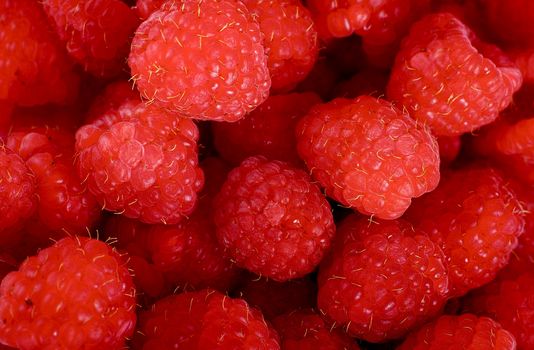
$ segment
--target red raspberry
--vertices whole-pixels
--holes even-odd
[[[269,161],[263,157],[249,157],[238,167],[231,171],[215,201],[215,220],[217,237],[235,263],[257,274],[281,281],[299,277],[311,272],[319,263],[330,244],[335,230],[331,209],[327,201],[305,172],[286,163],[277,161]]]
[[[439,181],[439,160],[438,145],[428,130],[415,123],[409,116],[396,109],[387,101],[367,96],[362,96],[354,100],[340,98],[328,103],[313,107],[307,115],[301,119],[297,127],[298,152],[310,170],[314,178],[325,188],[328,195],[342,204],[356,209],[362,213],[385,219],[399,218],[409,206],[412,199],[434,189]]]
[[[117,111],[119,116],[113,124],[99,126],[98,122],[81,127],[76,134],[77,165],[80,178],[87,180],[89,190],[93,193],[104,209],[121,213],[130,218],[136,218],[147,223],[157,223],[174,224],[193,211],[197,198],[196,194],[203,185],[203,174],[197,163],[197,151],[198,129],[192,121],[169,114],[151,105],[147,106],[143,103],[132,104],[127,101]]]
[[[139,23],[138,19],[134,11],[127,6],[122,0],[43,0],[42,4],[60,38],[65,42],[69,54],[84,67],[85,71],[100,77],[107,77],[119,74],[124,68],[124,62],[130,47],[130,40]]]
[[[249,156],[262,155],[270,159],[290,162],[299,166],[301,162],[296,149],[295,128],[298,121],[312,106],[322,101],[315,93],[291,93],[293,94],[271,96],[262,104],[245,118],[235,123],[217,123],[213,125],[213,136],[216,149],[223,158],[237,165]]]
[[[436,135],[453,136],[472,131],[495,120],[499,112],[512,102],[512,94],[520,88],[522,80],[521,73],[509,59],[496,47],[482,42],[461,22],[450,13],[439,13],[426,16],[412,27],[410,33],[404,40],[393,67],[387,93],[389,98],[405,106],[413,118],[431,128]]]
[[[458,316],[444,315],[411,334],[408,337],[397,350],[434,350],[441,349],[446,350],[450,349],[479,350],[516,350],[516,342],[512,334],[511,334],[490,318],[480,317],[480,318],[470,314],[465,314]]]
[[[121,257],[105,243],[87,238],[76,237],[62,239],[54,245],[40,251],[38,255],[27,259],[20,267],[18,271],[8,274],[3,280],[0,287],[0,342],[22,349],[117,349],[125,346],[125,339],[133,334],[136,322],[135,307],[135,292],[131,277]]]
[[[137,0],[135,8],[139,16],[143,21],[147,19],[151,14],[159,9],[167,0]]]
[[[520,204],[505,179],[493,168],[467,168],[446,173],[437,189],[415,201],[407,213],[407,217],[417,228],[430,234],[433,240],[442,246],[447,258],[451,291],[453,296],[459,296],[492,280],[498,271],[508,263],[510,254],[517,244],[518,237],[523,233],[524,225]]]
[[[224,0],[200,1],[181,0],[168,2],[141,24],[133,40],[129,61],[133,78],[143,97],[161,107],[184,115],[191,118],[224,121],[237,121],[260,104],[269,96],[270,80],[266,58],[262,44],[263,36],[258,25],[241,1]]]
[[[233,299],[213,290],[204,290],[200,291],[184,293],[167,297],[158,301],[148,310],[140,313],[139,320],[139,328],[133,342],[133,349],[154,350],[163,350],[182,349],[186,350],[205,349],[221,350],[226,349],[260,349],[264,350],[279,349],[278,336],[265,322],[260,312],[248,306],[246,302],[240,299]]]
[[[532,26],[534,19],[534,4],[528,0],[485,0],[480,2],[482,9],[479,13],[486,21],[491,32],[504,43],[509,45],[521,47],[534,47],[534,29]]]
[[[439,146],[439,150],[441,162],[442,165],[448,165],[454,161],[457,157],[460,151],[461,145],[461,140],[459,136],[441,136],[436,138]]]
[[[339,225],[334,243],[329,255],[323,263],[319,272],[318,306],[323,314],[340,326],[345,328],[349,334],[371,342],[380,342],[401,337],[409,331],[439,313],[448,295],[448,280],[443,251],[425,235],[414,230],[408,222],[400,220],[371,222],[367,219],[352,214]]]
[[[242,0],[257,21],[264,36],[265,53],[269,56],[267,62],[272,82],[272,91],[290,91],[308,75],[317,59],[318,51],[317,33],[311,15],[306,7],[301,4],[300,0]]]
[[[77,91],[78,77],[73,71],[73,66],[57,39],[51,34],[46,17],[36,0],[0,0],[0,78],[0,103],[6,99],[25,106],[49,103],[64,103],[73,98]]]
[[[349,337],[339,329],[331,330],[317,313],[310,309],[307,310],[293,311],[277,317],[273,322],[274,328],[278,331],[281,341],[281,345],[284,350],[299,350],[310,349],[333,350],[356,350],[360,349],[354,340]]]

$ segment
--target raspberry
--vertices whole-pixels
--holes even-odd
[[[191,118],[224,121],[237,121],[260,104],[269,96],[270,80],[266,58],[262,44],[263,36],[258,25],[242,3],[230,0],[192,1],[181,0],[168,2],[141,24],[134,37],[128,62],[138,89],[144,97],[158,106]]]
[[[510,254],[517,244],[517,240],[524,230],[524,223],[519,202],[504,178],[495,169],[478,167],[458,170],[446,173],[437,189],[415,201],[407,213],[407,217],[419,229],[430,234],[433,240],[442,246],[447,258],[451,291],[453,296],[459,296],[492,280],[498,271],[508,263]]]
[[[0,78],[0,103],[4,100],[9,100],[17,104],[28,106],[49,103],[64,103],[73,99],[77,90],[79,77],[73,72],[73,65],[58,41],[52,34],[45,15],[37,2],[33,0],[0,0]]]
[[[315,64],[318,54],[317,32],[308,9],[303,6],[299,0],[243,0],[245,4],[251,13],[257,20],[264,37],[265,52],[268,57],[267,62],[272,82],[272,91],[290,91],[301,81],[305,78]]]
[[[439,146],[439,150],[441,162],[442,165],[448,165],[454,161],[457,157],[460,151],[461,145],[461,140],[459,136],[441,136],[436,138]]]
[[[414,25],[409,34],[404,40],[393,67],[387,90],[388,97],[406,107],[412,117],[419,122],[429,126],[436,135],[453,136],[472,131],[495,120],[499,112],[509,105],[512,99],[512,94],[521,87],[522,78],[520,72],[510,60],[496,47],[482,42],[461,22],[450,13],[439,13],[426,16]]]
[[[98,77],[107,77],[119,74],[125,68],[124,61],[129,51],[130,39],[139,23],[134,11],[127,6],[122,0],[43,0],[42,5],[60,38],[66,45],[69,54],[82,65],[85,70]]]
[[[40,251],[38,255],[28,258],[20,267],[18,271],[8,274],[3,280],[0,286],[0,341],[5,344],[22,349],[117,349],[124,346],[126,338],[133,334],[136,320],[135,309],[135,290],[129,273],[121,257],[106,244],[92,239],[77,237],[62,239],[52,246]]]
[[[464,314],[457,316],[445,315],[430,323],[408,336],[398,349],[403,350],[459,349],[472,350],[516,350],[516,342],[512,334],[511,334],[490,318],[480,317],[480,318],[470,314]]]
[[[248,306],[246,302],[240,299],[233,299],[213,290],[200,290],[202,291],[184,293],[167,297],[158,301],[148,310],[140,313],[138,331],[134,338],[133,349],[153,350],[190,349],[260,349],[264,350],[275,349],[280,349],[277,334],[267,325],[258,311]]]
[[[152,105],[147,106],[143,103],[132,104],[127,101],[117,111],[117,120],[110,125],[89,124],[79,129],[76,135],[77,166],[80,177],[86,181],[89,189],[95,196],[104,209],[120,213],[130,218],[137,218],[146,223],[157,223],[174,224],[193,211],[198,192],[203,185],[203,174],[197,163],[197,150],[198,130],[192,121],[168,114]]]
[[[318,188],[311,180],[306,173],[284,162],[270,161],[263,157],[249,157],[238,167],[231,171],[215,201],[215,210],[214,214],[217,238],[237,265],[245,268],[255,273],[281,281],[303,276],[311,271],[318,265],[329,246],[335,230],[330,206]]]
[[[318,306],[322,313],[353,336],[372,342],[380,342],[401,337],[409,331],[439,313],[448,295],[448,279],[445,267],[445,259],[440,247],[419,231],[415,231],[409,223],[401,219],[397,220],[372,222],[365,218],[352,214],[339,225],[334,243],[329,255],[322,264],[319,273]]]
[[[161,7],[166,1],[167,0],[137,0],[135,8],[139,16],[143,21],[147,19],[150,15]]]
[[[530,83],[530,84],[534,83],[534,49],[517,49],[513,50],[507,50],[506,52],[520,70],[523,77],[524,83]]]
[[[355,341],[338,329],[332,330],[327,326],[322,318],[317,313],[309,309],[308,310],[294,311],[288,313],[277,317],[273,322],[274,328],[279,332],[282,348],[286,350],[316,349],[327,350],[356,350],[360,349]]]
[[[403,114],[386,101],[368,96],[362,96],[354,100],[340,98],[325,104],[313,107],[307,115],[301,119],[297,127],[297,143],[298,151],[314,178],[325,188],[328,195],[344,205],[353,208],[367,215],[375,215],[380,218],[391,219],[400,217],[409,206],[412,199],[434,189],[439,181],[439,162],[438,145],[428,130],[415,123],[407,114]]]
[[[213,136],[215,146],[220,155],[230,162],[238,164],[248,157],[258,155],[262,155],[270,159],[290,162],[299,166],[301,162],[296,150],[295,129],[297,121],[314,105],[321,102],[320,98],[314,93],[291,93],[293,94],[271,96],[262,104],[245,118],[235,123],[217,123],[213,125]]]

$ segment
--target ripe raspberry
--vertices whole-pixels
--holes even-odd
[[[444,349],[485,350],[516,350],[516,342],[512,334],[511,334],[490,318],[483,317],[479,317],[469,314],[464,314],[459,316],[444,315],[409,335],[407,339],[402,343],[398,350],[425,350]]]
[[[139,23],[135,12],[120,0],[43,0],[42,5],[61,40],[66,44],[67,50],[72,57],[83,66],[85,70],[98,77],[107,77],[119,74],[125,67],[124,62],[129,50],[130,40]]]
[[[317,33],[310,12],[301,4],[300,0],[242,0],[259,24],[261,31],[264,35],[264,47],[268,58],[267,62],[272,82],[272,91],[290,91],[308,75],[317,59],[318,53]]]
[[[315,93],[291,93],[293,94],[271,96],[262,104],[245,118],[235,123],[217,123],[212,126],[215,147],[222,157],[232,163],[238,164],[248,157],[258,155],[262,155],[273,160],[286,161],[299,166],[301,162],[296,150],[295,129],[298,120],[307,113],[310,107],[321,102],[320,98]]]
[[[211,349],[215,350],[232,349],[259,349],[263,350],[280,349],[277,333],[266,324],[260,312],[248,306],[246,302],[240,299],[233,299],[213,290],[196,291],[175,295],[159,300],[148,310],[140,313],[138,331],[134,338],[133,349],[153,350],[190,349]]]
[[[365,218],[352,214],[339,225],[333,246],[327,259],[322,263],[319,273],[318,307],[326,317],[345,329],[350,335],[372,342],[380,342],[401,337],[409,331],[439,313],[448,295],[448,280],[443,251],[420,231],[415,231],[409,223],[401,219],[397,220],[372,222]]]
[[[181,0],[168,2],[141,24],[136,33],[128,61],[136,84],[143,97],[154,103],[158,106],[191,118],[224,121],[237,121],[264,101],[269,96],[270,80],[265,53],[262,45],[263,37],[258,25],[243,4],[232,0],[194,1]]]
[[[439,181],[439,162],[438,145],[428,130],[423,128],[386,101],[368,96],[362,96],[354,100],[340,98],[328,103],[313,107],[307,115],[301,119],[297,127],[297,143],[298,151],[314,178],[325,188],[328,195],[346,206],[352,207],[367,215],[374,215],[383,219],[394,219],[400,217],[409,206],[412,199],[434,189]]]
[[[510,254],[517,244],[517,239],[524,231],[524,223],[519,202],[504,178],[493,168],[468,168],[450,172],[445,175],[437,189],[415,201],[407,213],[407,217],[418,229],[430,234],[433,240],[442,246],[447,258],[451,291],[453,296],[459,296],[492,280],[498,271],[508,263]]]
[[[318,349],[325,350],[356,350],[360,349],[354,340],[338,329],[331,330],[325,323],[323,319],[313,310],[307,309],[308,310],[293,311],[277,317],[273,322],[274,328],[278,331],[281,341],[281,345],[284,350]]]
[[[534,47],[534,29],[531,24],[534,20],[534,4],[528,0],[485,0],[480,2],[482,9],[479,13],[486,21],[490,31],[504,44],[521,47]]]
[[[20,267],[18,271],[8,274],[3,280],[0,287],[0,342],[22,349],[118,349],[125,345],[125,339],[133,334],[136,320],[135,309],[135,292],[131,278],[122,258],[105,243],[87,238],[76,237],[62,239],[54,245],[40,251],[38,255],[27,259]]]
[[[0,103],[4,100],[9,100],[17,104],[26,106],[50,103],[64,103],[73,98],[77,91],[79,77],[73,72],[73,66],[57,39],[52,34],[44,14],[37,1],[31,0],[0,0],[0,78]]]
[[[255,273],[281,281],[303,276],[311,271],[318,265],[329,246],[335,230],[330,206],[318,188],[311,180],[305,172],[286,163],[277,161],[269,161],[263,157],[249,157],[238,167],[231,171],[215,201],[214,214],[217,238],[237,265],[245,268]]]
[[[413,118],[431,128],[436,135],[453,136],[472,131],[495,120],[499,112],[509,105],[512,99],[512,94],[520,88],[522,80],[521,73],[509,59],[496,47],[482,42],[461,22],[449,13],[440,13],[427,16],[412,26],[410,33],[405,39],[395,61],[387,90],[388,97],[406,107]]]
[[[203,185],[203,174],[197,163],[197,150],[198,130],[193,121],[168,114],[152,105],[147,106],[139,101],[136,105],[126,102],[117,111],[119,117],[112,125],[89,124],[79,129],[76,135],[77,164],[80,177],[86,180],[89,189],[95,196],[104,209],[121,213],[130,218],[137,218],[146,223],[157,223],[174,224],[193,211],[197,198],[196,194]]]
[[[441,162],[442,165],[448,165],[454,161],[458,155],[460,151],[461,145],[461,140],[459,136],[441,136],[436,138],[439,146],[439,150]]]

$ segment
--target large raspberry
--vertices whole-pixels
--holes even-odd
[[[471,314],[464,314],[459,316],[444,315],[409,335],[407,339],[402,343],[398,350],[431,350],[444,349],[483,350],[516,350],[516,342],[512,334],[503,328],[497,323],[491,319],[486,317],[477,317]]]
[[[213,290],[204,290],[196,292],[191,292],[175,295],[159,300],[148,310],[140,313],[139,320],[139,329],[134,339],[133,350],[163,350],[182,349],[186,350],[209,349],[215,350],[236,349],[245,349],[274,350],[280,349],[277,334],[265,322],[260,312],[248,306],[246,302],[241,299],[233,299]]]
[[[139,23],[135,12],[120,0],[43,0],[42,5],[50,18],[59,36],[65,43],[69,54],[83,66],[85,70],[99,77],[106,77],[119,74],[125,66],[124,62],[129,50],[130,39]]]
[[[318,188],[304,171],[279,161],[269,161],[263,157],[250,157],[230,173],[215,201],[215,211],[216,235],[228,254],[238,265],[258,274],[280,281],[300,277],[310,272],[318,265],[329,246],[334,233],[334,225],[330,206]]]
[[[93,193],[104,209],[122,213],[129,218],[136,218],[147,223],[176,223],[193,211],[197,198],[197,192],[201,189],[203,182],[203,174],[198,166],[197,151],[198,129],[192,121],[169,114],[151,105],[147,106],[141,102],[134,104],[127,100],[116,112],[118,116],[111,125],[101,125],[97,122],[85,126],[79,129],[76,135],[77,164],[80,178],[87,180],[89,190]]]
[[[291,94],[270,96],[267,100],[245,118],[235,123],[217,123],[213,125],[213,134],[215,147],[223,158],[237,165],[249,156],[262,155],[270,159],[290,162],[296,165],[300,165],[301,161],[297,153],[295,135],[295,128],[299,119],[308,112],[311,106],[321,102],[320,98],[315,93],[293,93]]]
[[[431,241],[429,237],[419,231],[415,231],[409,223],[402,220],[371,222],[366,218],[352,214],[339,225],[335,241],[328,257],[322,264],[319,273],[319,285],[318,306],[322,313],[341,327],[345,327],[349,334],[373,342],[380,342],[401,337],[409,331],[439,313],[448,295],[448,279],[445,267],[445,258],[439,246]]]
[[[512,94],[521,87],[522,79],[519,69],[496,47],[482,42],[461,22],[450,13],[439,13],[426,16],[412,27],[410,33],[404,40],[393,67],[387,91],[388,97],[406,107],[411,116],[419,122],[428,125],[436,135],[453,136],[472,131],[495,120],[499,112],[512,102]]]
[[[0,101],[8,99],[20,105],[33,105],[49,103],[63,103],[75,97],[79,78],[73,71],[73,66],[66,53],[49,27],[46,17],[36,0],[0,0]]]
[[[57,349],[116,349],[123,347],[127,338],[133,334],[136,321],[135,306],[135,291],[131,277],[122,258],[105,243],[92,239],[76,237],[62,239],[54,245],[39,252],[37,256],[28,258],[20,267],[18,271],[8,274],[3,280],[0,287],[0,341],[5,344],[26,350]]]
[[[128,62],[131,68],[133,78],[143,97],[161,107],[192,118],[225,121],[237,121],[260,104],[269,96],[270,80],[266,57],[262,43],[263,37],[258,25],[245,6],[240,1],[228,0],[196,1],[182,0],[168,2],[141,24],[134,38]]]
[[[326,104],[314,106],[307,115],[301,119],[297,127],[298,151],[314,178],[325,188],[328,195],[346,206],[350,206],[367,215],[375,215],[380,218],[391,219],[400,217],[409,206],[412,199],[434,189],[439,182],[439,156],[437,143],[428,130],[415,123],[408,115],[402,113],[385,100],[364,96],[352,100],[340,98]]]
[[[520,204],[507,182],[497,171],[491,168],[467,168],[446,173],[437,189],[415,201],[407,213],[407,217],[417,228],[430,234],[433,240],[441,245],[446,255],[451,289],[451,293],[456,296],[465,294],[468,290],[478,287],[492,280],[498,271],[508,263],[510,254],[517,244],[518,237],[523,233],[524,225]]]

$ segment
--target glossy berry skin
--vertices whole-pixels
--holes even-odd
[[[212,126],[215,147],[222,157],[233,164],[238,164],[250,156],[261,155],[273,160],[286,161],[299,166],[302,162],[299,157],[297,151],[295,133],[295,128],[298,121],[312,106],[322,101],[315,93],[292,93],[290,94],[270,96],[267,100],[243,119],[235,123],[217,123]]]
[[[404,40],[395,60],[387,90],[388,98],[407,108],[410,115],[420,123],[428,125],[436,135],[453,136],[472,131],[495,120],[501,110],[508,106],[512,100],[512,94],[521,87],[522,79],[519,69],[496,47],[482,42],[461,22],[451,14],[447,13],[430,14],[413,25],[409,34]]]
[[[170,296],[155,303],[149,310],[141,312],[139,318],[139,327],[133,343],[133,350],[168,350],[177,349],[192,350],[211,349],[215,350],[238,349],[280,350],[277,334],[266,324],[260,312],[252,308],[242,299],[233,299],[213,290],[206,289],[195,292],[189,292]]]
[[[85,179],[89,189],[95,196],[104,209],[122,214],[130,218],[136,218],[146,223],[155,223],[174,224],[193,211],[197,198],[196,194],[204,183],[202,171],[198,166],[197,151],[198,129],[192,121],[169,114],[152,105],[146,106],[142,101],[136,104],[126,103],[119,108],[117,121],[108,126],[97,123],[89,124],[79,129],[76,135],[77,167],[80,178]]]
[[[226,121],[237,121],[264,101],[268,96],[270,85],[270,78],[263,46],[263,36],[258,25],[243,3],[231,0],[193,1],[169,1],[140,25],[133,40],[128,62],[135,82],[143,97],[161,108],[195,119]]]
[[[437,189],[415,201],[407,213],[407,218],[419,229],[429,234],[435,242],[441,245],[446,255],[452,296],[459,296],[492,280],[498,271],[507,264],[512,251],[517,245],[518,237],[523,233],[524,225],[521,207],[507,180],[493,168],[476,167],[452,171],[445,175]]]
[[[362,213],[384,219],[394,219],[400,217],[410,205],[412,199],[432,190],[436,187],[439,180],[439,156],[437,143],[428,130],[415,123],[407,114],[403,114],[387,101],[367,96],[361,96],[356,99],[336,99],[328,103],[313,107],[297,126],[297,145],[299,154],[306,164],[312,175],[326,190],[327,195],[344,205],[355,209]]]
[[[259,23],[261,31],[264,35],[264,47],[268,58],[267,62],[271,78],[273,91],[288,91],[293,89],[298,83],[304,79],[311,70],[317,59],[318,53],[318,42],[316,29],[309,10],[303,6],[300,0],[244,0],[243,2]]]
[[[455,349],[474,350],[516,350],[516,342],[512,334],[503,328],[492,319],[485,317],[480,317],[470,314],[464,314],[459,316],[443,315],[436,320],[411,333],[398,349],[403,350],[451,350]]]
[[[124,62],[130,48],[130,41],[135,29],[139,25],[139,21],[133,10],[120,0],[43,0],[42,5],[57,33],[66,46],[68,53],[88,72],[98,77],[110,77],[118,74],[126,68]]]
[[[321,313],[338,326],[345,328],[350,335],[372,342],[381,342],[402,337],[410,330],[438,314],[445,302],[448,295],[448,280],[443,251],[423,233],[414,229],[409,223],[401,219],[389,221],[370,222],[367,218],[352,214],[339,224],[333,246],[327,258],[322,262],[319,274],[318,306]]]
[[[135,291],[131,277],[122,258],[109,246],[97,240],[80,237],[69,238],[59,241],[51,247],[41,250],[37,256],[30,257],[20,266],[18,270],[7,275],[0,286],[0,341],[5,344],[25,350],[38,349],[117,349],[125,346],[125,340],[133,334],[136,322],[135,305]]]
[[[38,2],[31,0],[1,0],[0,5],[0,77],[0,101],[8,100],[20,105],[29,106],[50,103],[63,103],[71,100],[77,91],[79,77],[73,72],[73,65],[62,46],[47,23],[47,18]]]
[[[303,276],[310,272],[318,265],[329,246],[335,230],[330,206],[316,185],[311,180],[305,172],[286,163],[275,161],[270,161],[263,157],[251,157],[242,162],[240,166],[231,171],[225,183],[215,200],[214,206],[215,210],[214,214],[217,238],[228,254],[237,265],[257,274],[281,281]]]
[[[355,340],[351,338],[340,329],[336,329],[332,330],[319,315],[311,309],[306,309],[302,310],[294,310],[279,316],[273,320],[273,325],[280,335],[281,345],[284,350],[301,350],[310,349],[333,350],[356,350],[360,349]]]

